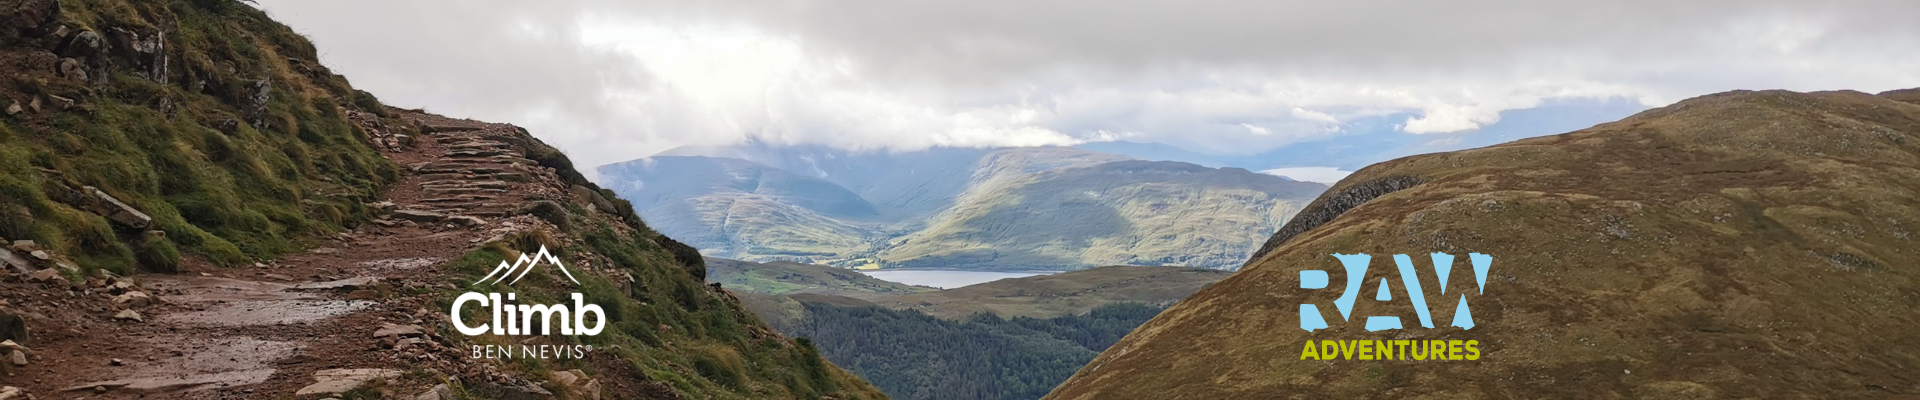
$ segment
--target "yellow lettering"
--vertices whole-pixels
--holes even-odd
[[[1317,353],[1315,344],[1312,340],[1308,340],[1305,344],[1303,351],[1300,357],[1301,360],[1306,360],[1312,357],[1318,360],[1319,356]]]
[[[1350,360],[1355,355],[1357,344],[1353,341],[1341,340],[1343,341],[1339,341],[1338,347],[1340,348],[1342,358]]]

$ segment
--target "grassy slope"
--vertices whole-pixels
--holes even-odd
[[[576,242],[538,233],[519,235],[477,250],[454,262],[462,273],[444,278],[460,288],[439,293],[440,307],[449,307],[454,297],[470,289],[465,285],[488,273],[500,260],[518,257],[511,249],[545,246],[579,265],[612,265],[612,273],[575,273],[581,285],[567,284],[544,269],[527,277],[528,282],[510,286],[470,288],[483,291],[515,292],[519,298],[544,304],[564,302],[569,292],[583,292],[587,301],[605,308],[609,324],[599,336],[549,337],[570,344],[588,344],[621,357],[641,373],[636,379],[661,383],[684,398],[737,399],[885,399],[884,394],[853,375],[824,361],[810,342],[791,340],[774,332],[740,300],[710,288],[687,274],[687,267],[663,244],[669,240],[646,229],[613,225],[582,210],[574,210],[571,225],[592,227],[570,230]],[[517,359],[510,365],[527,376],[546,376],[549,371],[581,368],[614,376],[618,374],[577,359]],[[468,338],[471,344],[504,344],[520,338],[483,336]]]
[[[777,261],[766,263],[759,263],[713,258],[707,258],[708,281],[722,284],[727,288],[763,294],[779,295],[797,293],[811,293],[855,296],[870,295],[894,295],[926,292],[939,290],[935,288],[913,286],[872,278],[856,271],[828,266]]]
[[[1773,91],[1726,93],[1695,98],[1590,129],[1479,149],[1404,158],[1365,168],[1334,187],[1322,201],[1389,176],[1414,177],[1426,183],[1379,197],[1283,243],[1239,273],[1193,295],[1128,336],[1049,395],[1056,399],[1125,397],[1183,399],[1306,397],[1551,398],[1857,398],[1920,393],[1920,313],[1920,268],[1920,245],[1920,105],[1855,92],[1801,93]],[[1366,332],[1329,314],[1333,328],[1310,334],[1297,328],[1297,304],[1312,303],[1329,313],[1340,290],[1298,290],[1298,270],[1341,270],[1329,253],[1374,253],[1367,283],[1393,274],[1381,254],[1444,252],[1460,255],[1450,288],[1473,288],[1472,279],[1462,279],[1467,251],[1495,256],[1486,294],[1471,301],[1478,328]],[[1470,362],[1297,361],[1306,339],[1479,339],[1484,357]],[[1403,295],[1395,303],[1360,302],[1353,314],[1414,317]],[[1431,300],[1444,318],[1456,300]],[[1429,272],[1421,277],[1429,289],[1438,284]]]
[[[171,71],[165,80],[132,75],[133,60],[118,58],[92,82],[57,76],[44,69],[12,70],[0,94],[23,103],[32,96],[58,96],[78,100],[76,109],[25,113],[5,119],[0,134],[0,237],[36,240],[86,267],[131,272],[135,263],[146,269],[167,269],[185,254],[229,266],[302,249],[308,239],[368,220],[366,203],[397,177],[397,169],[377,153],[357,127],[346,120],[344,108],[384,114],[386,107],[318,64],[311,43],[253,8],[228,0],[157,1],[79,0],[62,2],[56,19],[74,30],[123,28],[145,36],[164,29]],[[611,325],[601,336],[568,338],[607,346],[646,375],[620,378],[662,382],[683,397],[728,399],[811,398],[875,399],[885,397],[863,381],[825,362],[810,345],[775,335],[735,300],[708,289],[696,275],[705,272],[696,252],[650,230],[616,197],[619,218],[568,205],[572,220],[562,232],[532,232],[473,251],[455,263],[465,274],[444,278],[460,287],[482,275],[516,248],[549,243],[572,259],[590,259],[631,280],[622,283],[602,274],[581,274],[584,293],[606,309]],[[164,238],[115,227],[100,217],[55,200],[60,186],[94,185],[151,215]],[[4,27],[0,51],[7,68],[47,60],[54,43],[18,33],[19,25]],[[560,152],[527,136],[528,157],[557,170],[569,183],[591,187]],[[265,78],[273,88],[259,127],[248,125],[248,81]],[[542,380],[541,372],[578,362],[521,360],[510,366]],[[524,285],[512,288],[529,298],[557,302],[559,288]],[[0,9],[14,10],[22,1],[0,0]],[[389,118],[389,126],[410,126]]]
[[[0,213],[8,214],[0,224],[0,237],[36,240],[74,258],[80,266],[128,273],[136,263],[149,269],[170,270],[183,252],[228,266],[300,249],[303,239],[336,231],[366,218],[364,203],[397,177],[395,167],[377,154],[339,108],[382,112],[378,103],[317,63],[314,48],[303,38],[251,8],[222,1],[139,2],[88,0],[64,2],[58,18],[75,31],[120,28],[148,36],[162,28],[150,21],[175,21],[165,49],[170,59],[169,85],[131,74],[127,58],[101,56],[117,66],[93,72],[91,82],[57,76],[47,66],[57,42],[20,35],[6,38],[4,48],[9,79],[0,85],[0,95],[25,105],[35,97],[58,96],[76,100],[78,107],[64,111],[26,112],[6,119],[0,130]],[[57,200],[63,187],[96,186],[152,216],[165,238],[143,241],[138,232],[115,228],[104,219]],[[251,80],[268,79],[271,89],[261,126],[251,126],[245,106]],[[4,1],[0,5],[13,10],[17,1]],[[198,92],[185,87],[201,84]]]

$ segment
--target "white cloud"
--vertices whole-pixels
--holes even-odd
[[[677,146],[729,144],[751,137],[773,144],[815,144],[854,149],[913,149],[931,146],[1059,145],[1116,139],[1166,142],[1209,153],[1242,154],[1337,134],[1342,121],[1409,113],[1399,127],[1407,133],[1461,132],[1496,123],[1502,111],[1535,107],[1545,99],[1624,97],[1655,105],[1729,89],[1883,90],[1920,85],[1920,27],[1903,16],[1920,14],[1920,1],[1668,1],[1438,3],[1425,1],[1341,2],[1195,0],[1188,2],[1119,4],[1095,0],[986,0],[963,2],[818,0],[805,2],[560,0],[535,2],[501,0],[331,1],[262,0],[263,8],[315,41],[329,66],[390,103],[459,116],[521,124],[588,166],[631,159]]]
[[[1261,173],[1285,177],[1296,180],[1320,183],[1331,185],[1352,174],[1354,171],[1344,171],[1334,167],[1291,167],[1287,168],[1280,168],[1261,171]]]

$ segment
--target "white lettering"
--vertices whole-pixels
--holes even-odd
[[[485,333],[489,327],[487,324],[483,324],[478,327],[467,327],[460,315],[460,313],[463,303],[471,301],[477,301],[484,307],[489,305],[487,297],[475,292],[468,292],[456,298],[450,311],[451,319],[457,330],[466,335],[477,335]]]
[[[575,315],[574,322],[576,327],[575,332],[585,335],[596,335],[602,331],[607,323],[606,317],[602,308],[595,304],[585,304],[581,293],[573,293],[571,296],[575,303]],[[595,316],[596,324],[591,328],[586,328],[586,314],[591,313]]]

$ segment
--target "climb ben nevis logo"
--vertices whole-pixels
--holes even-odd
[[[603,309],[598,305],[585,303],[583,294],[577,292],[571,293],[572,307],[565,304],[537,305],[515,304],[517,293],[491,293],[467,292],[457,297],[452,304],[449,314],[452,323],[462,334],[473,336],[487,334],[510,336],[523,335],[551,335],[557,332],[561,335],[598,335],[605,327],[607,320]],[[536,267],[545,264],[556,269],[575,285],[580,284],[559,259],[542,246],[536,253],[523,253],[511,263],[504,260],[493,270],[473,284],[511,285],[518,282]],[[591,345],[473,345],[472,358],[580,358],[593,349]],[[491,322],[470,326],[462,317],[462,308],[469,303],[491,308]],[[587,315],[593,315],[593,326],[588,326]]]
[[[1402,340],[1396,339],[1310,340],[1304,344],[1300,360],[1377,360],[1438,361],[1477,360],[1481,357],[1478,340]],[[1333,302],[1344,322],[1352,322],[1352,312],[1361,292],[1372,257],[1366,254],[1337,254],[1330,254],[1339,260],[1345,271],[1345,283],[1341,296]],[[1400,279],[1401,292],[1410,302],[1420,325],[1427,329],[1436,329],[1416,265],[1408,255],[1398,254],[1392,257]],[[1448,297],[1447,289],[1455,257],[1444,253],[1432,253],[1430,257],[1432,269],[1438,283],[1438,300],[1443,301]],[[1484,295],[1493,256],[1470,252],[1469,257],[1477,289],[1471,296]],[[1472,329],[1476,326],[1468,303],[1469,293],[1463,292],[1458,294],[1449,328]],[[1315,304],[1300,304],[1299,327],[1309,332],[1330,327]],[[1301,270],[1300,275],[1300,289],[1326,289],[1330,283],[1326,270]],[[1364,327],[1369,332],[1404,329],[1399,316],[1367,316]],[[1392,282],[1383,276],[1377,283],[1374,301],[1385,302],[1393,300]]]

